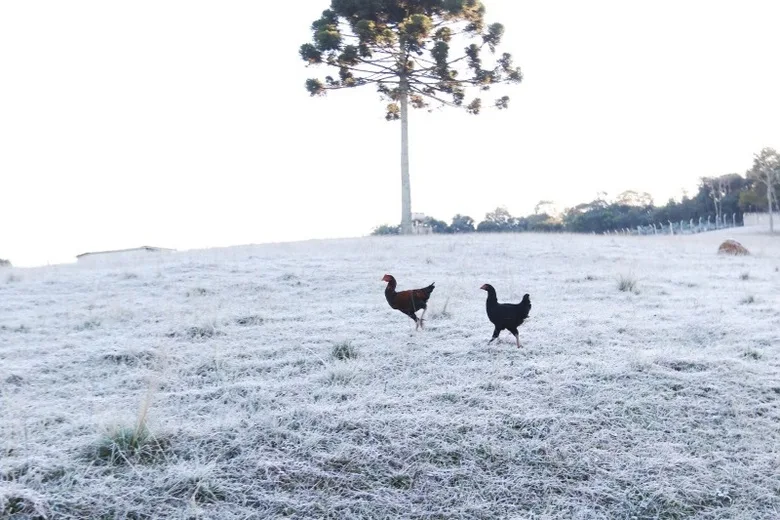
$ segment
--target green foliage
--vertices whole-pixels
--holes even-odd
[[[624,206],[632,206],[642,208],[651,207],[653,203],[652,197],[647,193],[643,192],[641,193],[631,190],[627,190],[618,195],[615,202]]]
[[[163,457],[170,444],[167,439],[153,436],[144,423],[132,428],[118,428],[102,437],[90,450],[89,456],[96,461],[114,465],[145,463],[153,462]]]
[[[480,113],[481,109],[481,99],[477,98],[467,105],[466,110],[468,113],[476,115]]]
[[[496,48],[500,43],[500,42],[505,30],[503,25],[499,23],[494,23],[489,26],[487,32],[483,37],[483,41],[487,44],[491,52],[495,52]]]
[[[447,233],[451,233],[449,226],[444,222],[431,217],[426,217],[424,224],[432,229],[433,233],[440,233],[438,234]]]
[[[397,103],[391,103],[387,105],[385,119],[389,121],[396,120],[400,119],[400,109]]]
[[[508,229],[502,229],[501,225],[491,220],[486,220],[479,223],[476,229],[479,232],[495,232],[508,231]]]
[[[394,102],[388,105],[386,120],[399,119],[396,103],[402,95],[410,97],[412,107],[419,109],[428,107],[430,103],[461,107],[471,114],[479,114],[484,106],[479,96],[465,102],[468,88],[486,92],[494,85],[522,82],[521,70],[513,64],[511,54],[503,53],[487,65],[486,54],[495,55],[506,30],[501,23],[485,23],[485,6],[478,0],[425,0],[410,2],[406,0],[332,0],[330,8],[311,24],[312,40],[299,48],[300,57],[310,66],[324,65],[338,69],[338,79],[333,75],[321,79],[308,79],[306,89],[313,96],[323,94],[327,91],[373,84],[384,99]],[[495,100],[494,106],[499,109],[507,109],[510,97],[504,95]],[[465,49],[463,54],[453,55],[453,49]]]
[[[558,232],[563,230],[562,223],[545,213],[531,215],[524,217],[513,217],[505,207],[500,207],[486,214],[485,219],[477,225],[476,231],[481,232]]]
[[[315,47],[314,45],[310,44],[305,44],[301,46],[299,53],[301,57],[310,64],[317,64],[322,62],[322,52]]]
[[[433,24],[431,18],[423,14],[413,14],[400,24],[399,28],[401,45],[416,53],[422,52],[425,47],[426,40],[430,38],[430,34]]]
[[[532,215],[518,219],[518,223],[524,231],[545,232],[560,232],[564,230],[562,223],[549,215],[545,213],[536,215]]]
[[[312,96],[319,95],[325,95],[325,87],[322,82],[316,79],[308,79],[306,82],[306,87],[307,91],[309,91]]]
[[[513,217],[505,208],[501,207],[487,214],[485,219],[475,227],[474,221],[471,217],[458,214],[454,216],[449,226],[443,221],[428,216],[422,223],[430,228],[434,234],[443,234],[481,232],[559,232],[564,230],[561,222],[545,213],[531,215],[524,217]],[[383,225],[374,229],[371,235],[388,235],[399,234],[401,226],[393,226]]]
[[[384,224],[377,227],[372,231],[371,235],[375,236],[392,235],[396,235],[400,234],[400,226],[392,226]]]
[[[453,218],[449,228],[452,233],[456,233],[475,232],[474,221],[471,217],[462,215],[457,213]]]
[[[742,212],[759,211],[766,211],[768,206],[768,201],[766,195],[766,188],[759,184],[754,186],[749,190],[740,192],[738,202],[738,206]]]
[[[716,205],[721,214],[729,218],[736,213],[738,223],[741,222],[743,212],[761,208],[761,197],[753,193],[757,187],[752,180],[736,174],[729,174],[712,179],[701,179],[697,193],[691,198],[685,196],[681,201],[669,200],[664,206],[655,206],[648,195],[630,191],[622,193],[612,202],[599,199],[567,209],[563,217],[563,222],[567,231],[588,233],[593,232],[599,233],[617,229],[634,229],[639,226],[649,226],[656,223],[676,222],[711,218],[713,220],[716,214]],[[763,208],[766,208],[766,196],[764,191]]]
[[[766,184],[761,182],[755,169],[747,172],[745,177],[738,174],[729,174],[718,177],[701,179],[696,194],[691,197],[685,196],[679,201],[671,199],[661,206],[655,206],[650,194],[629,190],[620,194],[612,201],[605,200],[605,195],[601,195],[595,200],[569,208],[560,216],[551,216],[553,204],[549,201],[543,200],[536,204],[534,214],[523,217],[513,217],[506,208],[500,207],[486,214],[485,219],[476,225],[471,217],[456,214],[449,226],[429,216],[425,222],[436,233],[491,232],[556,232],[599,233],[621,229],[635,229],[639,226],[646,227],[656,224],[676,223],[711,219],[713,223],[717,211],[730,221],[735,214],[737,224],[741,223],[743,213],[749,211],[765,211],[767,207]],[[399,227],[380,226],[371,234],[397,234]],[[776,192],[780,192],[780,186],[776,186]]]
[[[485,231],[487,227],[493,230],[500,231],[509,231],[515,226],[515,220],[505,207],[498,207],[493,211],[486,214],[485,220],[478,225],[477,229],[479,232],[481,226]]]

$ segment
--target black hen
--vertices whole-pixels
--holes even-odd
[[[498,338],[500,332],[504,329],[508,330],[515,336],[518,348],[520,347],[518,328],[525,320],[528,316],[532,307],[529,294],[525,294],[522,300],[519,304],[499,303],[497,300],[496,292],[493,286],[489,284],[484,284],[479,288],[488,292],[486,307],[488,317],[495,327],[492,338],[488,343]]]

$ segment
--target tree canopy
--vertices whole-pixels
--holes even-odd
[[[485,61],[485,48],[494,56],[504,33],[504,26],[499,23],[486,24],[484,4],[476,0],[331,0],[331,6],[311,25],[313,40],[300,46],[300,57],[310,65],[325,65],[333,68],[336,74],[307,80],[306,88],[312,96],[322,95],[331,90],[373,85],[387,102],[385,119],[396,120],[402,116],[398,101],[406,94],[413,108],[447,105],[465,108],[469,113],[478,114],[484,106],[480,97],[466,98],[469,86],[483,92],[500,83],[519,83],[522,79],[520,68],[515,66],[511,55],[503,52],[489,64]],[[501,110],[508,107],[509,97],[505,95],[495,99],[494,106]],[[458,44],[463,46],[458,53]]]

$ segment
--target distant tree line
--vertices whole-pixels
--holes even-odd
[[[448,234],[479,232],[548,232],[563,231],[564,227],[561,221],[545,213],[531,215],[523,217],[513,217],[506,208],[500,207],[486,214],[485,219],[476,225],[474,219],[469,216],[458,214],[454,216],[450,224],[428,216],[422,223],[432,229],[433,233]],[[372,235],[385,235],[400,234],[400,226],[381,225],[373,230]]]
[[[686,194],[678,201],[670,198],[663,206],[656,206],[649,194],[632,191],[623,192],[613,200],[607,200],[605,194],[601,194],[594,200],[571,207],[559,214],[551,210],[551,201],[540,201],[536,206],[534,214],[515,218],[504,208],[500,207],[486,214],[484,220],[476,224],[471,217],[459,214],[454,216],[450,224],[428,216],[423,223],[431,228],[434,233],[507,232],[556,232],[599,233],[626,228],[630,229],[660,223],[714,219],[727,219],[730,223],[734,217],[738,225],[743,222],[743,214],[747,212],[765,212],[771,206],[776,212],[778,208],[776,193],[780,193],[780,163],[777,152],[768,148],[755,155],[753,166],[744,176],[736,173],[700,179],[697,191],[691,198]],[[400,226],[382,225],[373,230],[372,235],[399,234]]]
[[[0,258],[0,267],[11,267],[12,265],[10,261],[10,260]]]

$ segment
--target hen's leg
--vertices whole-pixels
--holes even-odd
[[[511,333],[512,333],[516,340],[517,346],[519,348],[521,348],[521,345],[519,341],[519,333],[517,329],[518,328],[516,328],[509,329]]]
[[[492,337],[488,344],[492,343],[493,341],[497,339],[501,330],[500,328],[496,326]]]
[[[415,321],[415,326],[416,324],[415,330],[419,330],[418,329],[420,326],[419,318],[412,312],[411,311],[406,313],[409,317]]]
[[[425,312],[427,311],[427,307],[426,307],[422,309],[424,310],[423,311],[419,319],[420,323],[420,327],[423,328],[424,324],[423,326]]]

